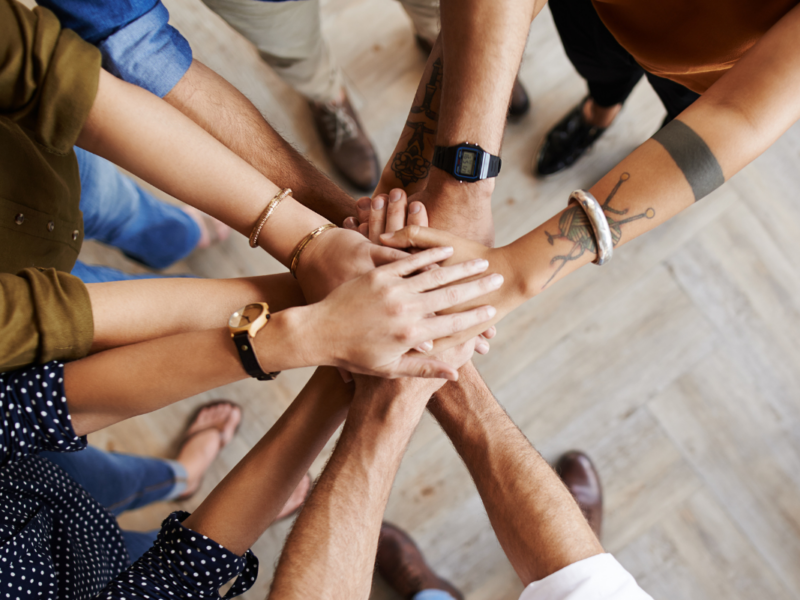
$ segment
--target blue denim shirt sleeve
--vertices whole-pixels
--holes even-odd
[[[103,56],[103,67],[113,74],[128,82],[148,90],[161,98],[169,93],[190,67],[192,60],[192,52],[188,42],[177,30],[168,24],[169,14],[166,8],[159,2],[153,9],[100,42],[98,46]]]
[[[169,25],[169,13],[160,0],[115,0],[111,2],[104,0],[39,0],[39,4],[53,11],[61,22],[63,27],[75,30],[83,39],[99,47],[103,56],[103,68],[124,80],[139,86],[161,97],[167,94],[185,74],[192,62],[192,51],[186,39],[174,28]]]

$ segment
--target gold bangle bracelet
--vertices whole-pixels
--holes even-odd
[[[259,236],[264,226],[281,201],[292,194],[292,190],[289,188],[284,188],[277,193],[270,201],[267,205],[254,226],[249,237],[249,243],[251,248],[256,248]]]
[[[296,271],[301,253],[311,241],[327,230],[336,227],[334,224],[328,223],[315,229],[303,238],[296,246],[292,254],[290,265],[291,274],[296,278]]]

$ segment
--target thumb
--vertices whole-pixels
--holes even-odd
[[[454,367],[443,361],[418,355],[406,354],[399,358],[397,373],[401,376],[444,379],[455,382],[458,378],[458,372]]]

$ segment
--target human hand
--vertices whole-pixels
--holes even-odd
[[[407,253],[372,243],[356,232],[343,229],[333,229],[322,234],[310,243],[301,255],[296,273],[298,281],[309,304],[321,300],[340,285],[376,268],[406,257]]]
[[[393,233],[402,229],[407,225],[417,225],[423,227],[428,227],[428,215],[424,204],[416,201],[409,203],[406,193],[402,189],[396,188],[387,193],[379,195],[371,200],[367,197],[361,198],[356,204],[358,218],[349,217],[344,223],[345,228],[357,230],[372,241],[380,244],[380,236],[385,233]],[[491,339],[496,334],[496,330],[493,326],[481,334],[482,340],[477,340],[475,350],[480,354],[487,354],[489,347],[485,340]],[[434,265],[430,268],[435,268],[439,265]]]
[[[393,233],[385,233],[379,237],[383,244],[409,251],[445,245],[455,248],[453,256],[443,264],[479,258],[489,261],[489,271],[503,275],[505,283],[502,289],[489,294],[485,297],[497,309],[497,313],[489,322],[492,326],[527,299],[526,282],[513,267],[513,263],[510,246],[498,248],[489,248],[477,242],[459,237],[451,233],[416,225],[411,225]],[[480,327],[475,327],[445,339],[438,340],[434,345],[434,351],[440,351],[461,343],[481,332]],[[470,302],[458,307],[454,310],[471,307]]]
[[[409,351],[413,348],[425,353],[432,349],[434,340],[454,335],[466,329],[476,328],[493,317],[496,312],[494,308],[475,301],[480,296],[496,290],[502,285],[502,277],[485,276],[465,283],[454,283],[463,279],[474,277],[486,270],[488,263],[482,259],[429,270],[413,275],[418,271],[452,256],[452,248],[433,248],[376,269],[338,287],[320,303],[297,308],[297,324],[304,339],[308,341],[306,352],[309,364],[332,365],[352,372],[387,377],[433,377],[457,381],[457,369],[440,359]],[[434,314],[470,301],[474,305],[468,310],[446,315]]]

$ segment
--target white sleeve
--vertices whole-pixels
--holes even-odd
[[[572,564],[539,581],[532,582],[523,592],[519,600],[653,600],[650,596],[640,588],[631,574],[610,554],[604,553]]]

